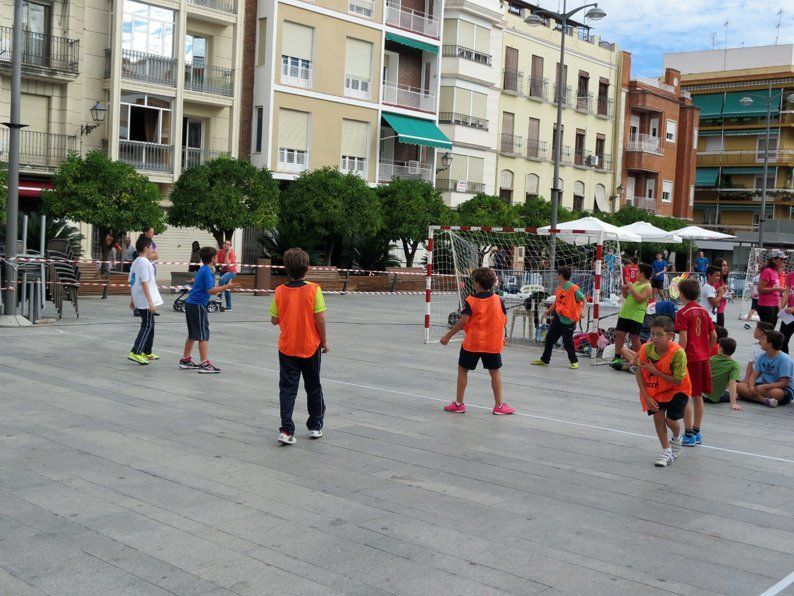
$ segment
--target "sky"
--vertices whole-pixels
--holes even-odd
[[[714,49],[725,48],[725,21],[727,20],[728,47],[774,45],[778,20],[777,11],[783,8],[778,44],[794,44],[794,0],[597,0],[608,15],[603,20],[590,23],[593,27],[593,33],[619,45],[620,49],[632,52],[632,76],[653,77],[662,74],[663,54],[667,52],[703,50],[712,49],[712,36],[716,34]],[[539,3],[545,8],[555,10],[562,9],[562,0],[543,0]],[[586,0],[568,0],[568,10],[586,3]]]

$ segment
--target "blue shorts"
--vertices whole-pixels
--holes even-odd
[[[458,364],[461,367],[468,370],[472,370],[476,369],[478,362],[482,359],[483,368],[490,370],[502,368],[502,359],[500,353],[471,352],[461,347]]]
[[[210,333],[208,321],[208,311],[206,305],[186,303],[185,308],[186,319],[188,331],[188,339],[196,341],[209,341],[210,337]]]

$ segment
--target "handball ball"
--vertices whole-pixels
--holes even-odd
[[[606,346],[603,350],[602,355],[603,360],[613,360],[615,356],[615,348],[614,344]]]

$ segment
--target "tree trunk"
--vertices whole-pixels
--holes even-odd
[[[231,229],[232,230],[225,230],[224,232],[225,236],[225,240],[226,240],[231,242],[235,230]]]
[[[335,247],[335,241],[330,241],[326,243],[326,265],[331,266],[333,254],[333,251]]]
[[[213,230],[212,234],[217,244],[218,248],[222,247],[224,238],[224,232],[219,230]]]
[[[406,267],[410,267],[413,259],[413,257],[408,239],[404,238],[401,238],[401,241],[403,249],[406,262]]]
[[[416,240],[411,244],[410,254],[406,258],[406,267],[412,267],[414,262],[415,256],[419,246],[420,242]]]

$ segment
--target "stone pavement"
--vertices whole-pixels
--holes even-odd
[[[772,409],[746,404],[744,413],[731,413],[725,405],[709,407],[704,426],[705,446],[687,450],[670,469],[652,467],[659,450],[651,422],[641,413],[633,377],[601,366],[569,371],[562,353],[556,353],[549,369],[530,367],[527,351],[508,349],[504,371],[506,400],[520,410],[517,417],[493,417],[487,376],[477,371],[468,386],[471,408],[465,416],[444,414],[440,407],[453,396],[458,347],[421,344],[422,302],[416,297],[329,296],[330,352],[323,364],[327,404],[326,436],[317,442],[306,439],[304,398],[298,398],[298,445],[282,449],[275,444],[278,421],[276,330],[266,322],[269,298],[236,297],[233,312],[212,315],[211,357],[224,370],[220,376],[203,376],[175,368],[185,334],[184,316],[170,310],[170,296],[158,321],[155,348],[164,359],[144,368],[125,359],[137,327],[122,298],[83,301],[80,319],[29,329],[0,330],[0,595],[51,594],[429,594],[562,593],[585,594],[759,594],[794,570],[794,462],[791,407]],[[751,337],[736,320],[737,304],[728,311],[731,334],[740,339],[739,360],[745,362]]]

